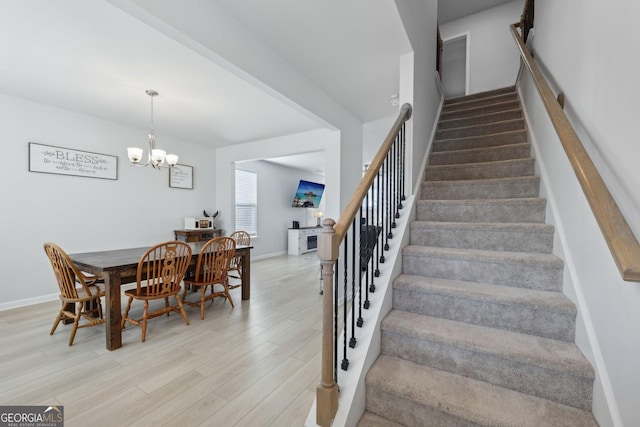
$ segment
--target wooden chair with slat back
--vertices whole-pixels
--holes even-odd
[[[104,323],[101,299],[105,294],[104,284],[98,282],[98,277],[86,274],[80,271],[65,252],[56,244],[48,242],[43,245],[52,266],[60,291],[60,298],[62,302],[62,306],[53,324],[50,334],[52,336],[62,320],[73,319],[73,325],[68,345],[72,346],[77,329]],[[81,319],[87,320],[84,324],[80,324]],[[75,304],[75,313],[71,311]]]
[[[189,324],[188,318],[178,294],[181,289],[181,283],[191,261],[192,250],[188,244],[178,241],[168,241],[151,247],[139,260],[136,279],[137,285],[135,289],[126,290],[124,294],[128,297],[128,303],[122,319],[122,329],[127,322],[140,326],[142,330],[142,342],[146,340],[147,320],[174,311],[181,313],[185,323]],[[129,317],[130,308],[134,299],[144,301],[144,306],[142,318],[136,319]],[[149,301],[165,299],[165,306],[149,313]],[[175,297],[176,305],[169,305],[169,297]]]
[[[229,269],[229,278],[242,279],[242,256],[234,256],[231,262]],[[234,240],[236,244],[236,246],[241,245],[247,245],[247,246],[251,244],[251,237],[249,233],[245,231],[236,231],[230,235],[230,238]],[[241,286],[241,282],[240,284],[230,284],[228,288],[233,289]]]
[[[201,319],[204,319],[204,309],[206,301],[211,301],[218,297],[222,297],[228,300],[233,308],[234,304],[229,292],[228,279],[228,271],[232,258],[234,257],[236,244],[234,240],[228,237],[218,237],[208,241],[204,246],[199,254],[196,265],[195,275],[190,278],[185,278],[185,289],[182,298],[182,303],[192,306],[200,307]],[[189,286],[200,289],[200,300],[197,302],[191,302],[186,300]],[[219,291],[214,290],[216,285],[221,285],[223,289]],[[206,296],[206,290],[210,285],[210,293]]]

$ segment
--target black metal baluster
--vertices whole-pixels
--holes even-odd
[[[406,165],[406,152],[405,129],[405,124],[403,124],[400,131],[401,137],[402,156],[401,163],[401,171],[402,181],[401,190],[402,188],[401,199],[402,201],[406,200],[405,192],[406,190],[405,186],[406,182],[405,183],[406,175],[405,177]]]
[[[338,383],[338,323],[338,292],[339,274],[338,270],[339,262],[339,256],[334,265],[334,284],[333,288],[334,292],[334,353],[334,381]]]
[[[377,172],[375,179],[375,184],[376,189],[375,198],[375,207],[376,217],[374,223],[375,241],[375,258],[376,262],[375,277],[379,277],[380,275],[379,263],[380,257],[380,249],[381,243],[379,240],[380,233],[378,232],[381,223],[380,204],[380,171]],[[372,255],[373,258],[373,252]]]
[[[344,294],[343,307],[343,323],[344,338],[343,347],[343,358],[341,364],[341,369],[346,371],[348,369],[349,363],[347,356],[347,348],[348,350],[347,341],[348,330],[347,327],[347,303],[348,273],[348,233],[344,240],[344,249],[343,278],[343,290]]]
[[[400,134],[398,134],[395,140],[394,147],[396,166],[396,175],[395,180],[397,184],[396,203],[395,217],[396,219],[400,218],[400,214],[398,210],[402,208],[401,198],[400,179]]]
[[[364,214],[365,221],[364,222],[364,231],[363,230],[363,225],[361,222],[360,229],[360,255],[361,261],[363,257],[362,238],[362,233],[364,232],[364,241],[365,246],[364,257],[365,263],[363,267],[363,271],[365,276],[365,297],[364,308],[367,309],[370,307],[369,294],[369,273],[368,275],[369,267],[368,269],[369,263],[367,259],[368,243],[368,234],[366,231],[369,221],[369,212],[368,207],[369,203],[369,192],[367,192],[365,196],[365,201],[364,205],[366,208]]]
[[[358,306],[359,314],[357,325],[358,327],[362,327],[363,323],[364,323],[362,315],[363,302],[362,299],[362,261],[361,257],[358,257],[358,294],[359,302]],[[362,224],[363,214],[363,209],[361,204],[359,212],[358,224]],[[358,232],[358,237],[360,234]],[[355,270],[355,264],[354,267]],[[355,224],[354,227],[355,229]]]
[[[392,175],[392,185],[393,189],[392,198],[392,222],[391,227],[396,229],[397,225],[395,219],[398,217],[396,216],[397,210],[397,201],[398,199],[397,192],[397,135],[391,149]]]
[[[369,292],[374,293],[376,288],[374,281],[374,274],[375,266],[373,254],[374,247],[375,241],[372,235],[371,230],[374,225],[375,221],[374,210],[369,208],[368,212],[366,229],[366,249],[365,256],[368,264],[367,273],[370,277]],[[369,202],[369,198],[373,199],[373,186],[371,186],[367,193],[367,199]],[[368,203],[368,207],[372,205],[372,203]]]
[[[387,239],[393,239],[393,234],[392,229],[394,225],[392,218],[392,182],[391,178],[392,174],[392,162],[391,153],[390,151],[384,161],[387,163],[387,206],[388,210],[387,214],[388,226]],[[389,249],[388,240],[385,248],[387,250]]]
[[[397,165],[396,160],[396,145],[394,141],[389,154],[389,162],[392,164],[389,170],[391,177],[391,192],[390,196],[391,206],[391,228],[396,228],[396,222],[395,217],[396,209],[396,200],[398,200],[397,194],[396,179],[396,169]]]
[[[352,288],[351,303],[351,325],[352,331],[351,338],[349,344],[350,348],[355,348],[357,341],[355,337],[355,301],[356,297],[355,290],[355,277],[357,264],[356,263],[356,222],[355,217],[352,223],[352,239],[353,243],[352,248],[352,266],[351,270],[352,274],[351,281]]]
[[[384,242],[382,255],[380,257],[380,262],[384,264],[385,260],[384,251],[389,250],[388,237],[389,224],[388,217],[387,200],[388,196],[387,179],[387,160],[386,157],[382,165],[382,174],[381,178],[382,182],[382,196],[381,200],[382,220],[382,241]]]

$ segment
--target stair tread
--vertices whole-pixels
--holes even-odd
[[[457,169],[484,168],[489,167],[509,164],[528,163],[535,162],[535,159],[531,157],[521,158],[491,161],[470,163],[457,164],[435,165],[429,165],[429,170]]]
[[[499,102],[456,110],[448,111],[444,108],[440,116],[440,120],[448,120],[456,118],[462,118],[480,115],[487,113],[511,110],[515,108],[521,108],[518,99],[512,99]]]
[[[422,181],[421,186],[453,186],[476,185],[500,185],[505,183],[530,182],[539,182],[541,177],[535,176],[524,176],[522,177],[492,178],[464,180],[450,180],[428,181]],[[493,201],[497,199],[489,199]],[[507,201],[508,199],[502,199]]]
[[[482,425],[492,425],[530,427],[563,425],[564,426],[598,426],[592,415],[582,410],[497,386],[484,382],[438,370],[397,358],[381,355],[368,372],[366,380],[368,387],[374,387],[387,393],[417,402],[428,407],[435,408],[458,418]]]
[[[513,101],[517,100],[517,92],[508,92],[506,93],[502,93],[480,98],[474,98],[462,99],[458,102],[451,102],[443,104],[443,112],[449,112],[458,111],[501,103],[508,101]]]
[[[444,99],[445,104],[451,104],[468,100],[489,98],[498,95],[512,93],[516,92],[515,86],[508,86],[505,87],[483,91],[472,94],[452,97]]]
[[[497,262],[517,264],[538,264],[553,268],[563,268],[564,263],[562,259],[552,254],[529,252],[498,251],[458,248],[437,247],[413,245],[407,245],[402,252],[403,256],[427,256],[454,259],[460,259],[489,262]]]
[[[594,379],[594,373],[591,366],[574,343],[505,330],[397,310],[392,310],[383,321],[381,330],[422,340],[436,341],[449,346],[461,348],[477,353],[494,355],[502,359],[507,359],[549,370],[568,373],[572,375],[590,379]]]
[[[451,128],[446,127],[440,128],[440,126],[446,126],[453,122],[457,122],[478,120],[482,118],[486,119],[486,123],[493,123],[502,121],[504,120],[492,120],[498,118],[505,114],[511,114],[522,113],[522,108],[512,108],[498,112],[479,112],[479,114],[461,118],[443,119],[438,122],[438,130],[455,128],[464,127],[464,126],[451,127]]]
[[[524,118],[521,117],[517,118],[510,118],[501,120],[493,121],[488,121],[484,123],[477,123],[454,127],[441,129],[437,129],[437,132],[453,132],[464,129],[468,130],[475,129],[483,129],[487,128],[496,127],[497,125],[522,124],[522,127],[514,130],[521,130],[525,129],[525,122]],[[483,116],[487,116],[488,119],[492,115],[498,115],[495,113],[481,115]],[[451,120],[446,121],[453,121],[453,119],[449,119]]]
[[[497,222],[493,223],[481,222],[457,222],[439,221],[417,220],[410,224],[410,229],[431,229],[435,228],[440,229],[460,229],[494,231],[514,231],[536,233],[542,233],[553,234],[555,228],[551,225],[542,223],[505,223]]]
[[[394,280],[393,287],[399,289],[443,295],[449,295],[467,299],[483,301],[491,301],[507,305],[525,306],[557,313],[575,315],[577,311],[575,305],[563,294],[559,292],[497,285],[441,278],[435,278],[405,274],[401,274]]]
[[[527,142],[523,143],[519,143],[487,147],[471,148],[455,150],[441,151],[435,152],[430,155],[433,157],[441,157],[458,155],[462,156],[466,155],[470,155],[479,153],[494,152],[498,151],[511,150],[519,148],[527,148],[531,147],[531,144]],[[430,168],[432,165],[429,165]]]
[[[501,132],[493,133],[495,134],[485,135],[471,136],[456,138],[440,139],[434,140],[434,143],[443,144],[448,142],[452,142],[464,140],[468,140],[482,138],[490,138],[495,137],[498,135],[505,135],[512,134],[527,133],[526,129],[522,129],[518,130],[513,130]],[[508,143],[504,145],[509,145]]]
[[[357,426],[360,427],[403,427],[403,425],[399,424],[380,416],[366,410],[359,422]]]
[[[504,198],[502,199],[428,199],[416,200],[417,204],[428,205],[456,205],[460,206],[469,205],[479,206],[496,205],[530,205],[545,204],[547,199],[541,198]]]

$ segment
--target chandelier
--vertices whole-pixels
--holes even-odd
[[[150,97],[151,101],[150,128],[150,132],[148,136],[148,153],[146,162],[140,163],[143,156],[143,148],[135,147],[128,147],[127,152],[131,165],[144,167],[150,165],[157,169],[174,167],[178,161],[178,155],[172,154],[167,154],[165,150],[155,148],[155,141],[156,137],[154,133],[153,108],[153,97],[158,96],[158,92],[154,90],[149,89],[145,91]],[[166,163],[166,166],[162,166]]]

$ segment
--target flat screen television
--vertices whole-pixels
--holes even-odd
[[[307,208],[318,208],[324,191],[325,186],[324,184],[311,182],[304,180],[300,180],[292,205],[292,207]]]

